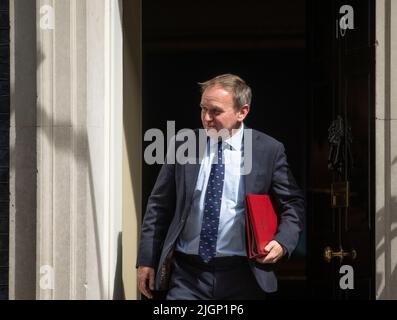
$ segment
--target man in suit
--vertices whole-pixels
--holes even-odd
[[[201,107],[201,118],[207,136],[205,148],[196,164],[164,163],[149,199],[142,227],[140,247],[137,260],[139,289],[148,299],[153,297],[153,290],[168,290],[167,299],[264,299],[266,292],[277,291],[277,282],[272,266],[285,255],[289,257],[296,247],[302,227],[304,208],[303,194],[297,185],[289,169],[283,145],[272,137],[255,130],[248,131],[243,122],[249,112],[252,94],[249,86],[238,76],[225,74],[200,84],[202,90]],[[245,227],[245,194],[272,194],[279,205],[279,225],[273,240],[265,248],[268,254],[253,260],[247,259]],[[243,172],[249,158],[252,162],[249,171]]]

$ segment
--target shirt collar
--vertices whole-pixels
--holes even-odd
[[[232,147],[233,150],[237,151],[241,151],[242,149],[242,143],[244,128],[244,124],[242,124],[238,131],[234,133],[232,137],[230,137],[224,141],[227,145]],[[218,140],[211,138],[209,139],[211,148],[213,145],[218,143]]]

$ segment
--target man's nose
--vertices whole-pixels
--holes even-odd
[[[204,119],[205,121],[209,122],[213,120],[210,112],[206,111],[208,112],[205,112]]]

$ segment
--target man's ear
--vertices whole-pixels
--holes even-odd
[[[248,114],[250,110],[250,106],[247,104],[245,105],[241,108],[239,112],[238,119],[239,121],[243,121],[246,117]]]

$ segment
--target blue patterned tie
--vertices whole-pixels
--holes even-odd
[[[214,156],[214,162],[211,166],[211,169],[206,191],[204,203],[204,210],[201,233],[200,232],[199,254],[205,262],[209,262],[216,254],[216,247],[218,232],[219,220],[222,198],[225,169],[223,162],[222,142],[218,142],[218,160],[216,160]]]

